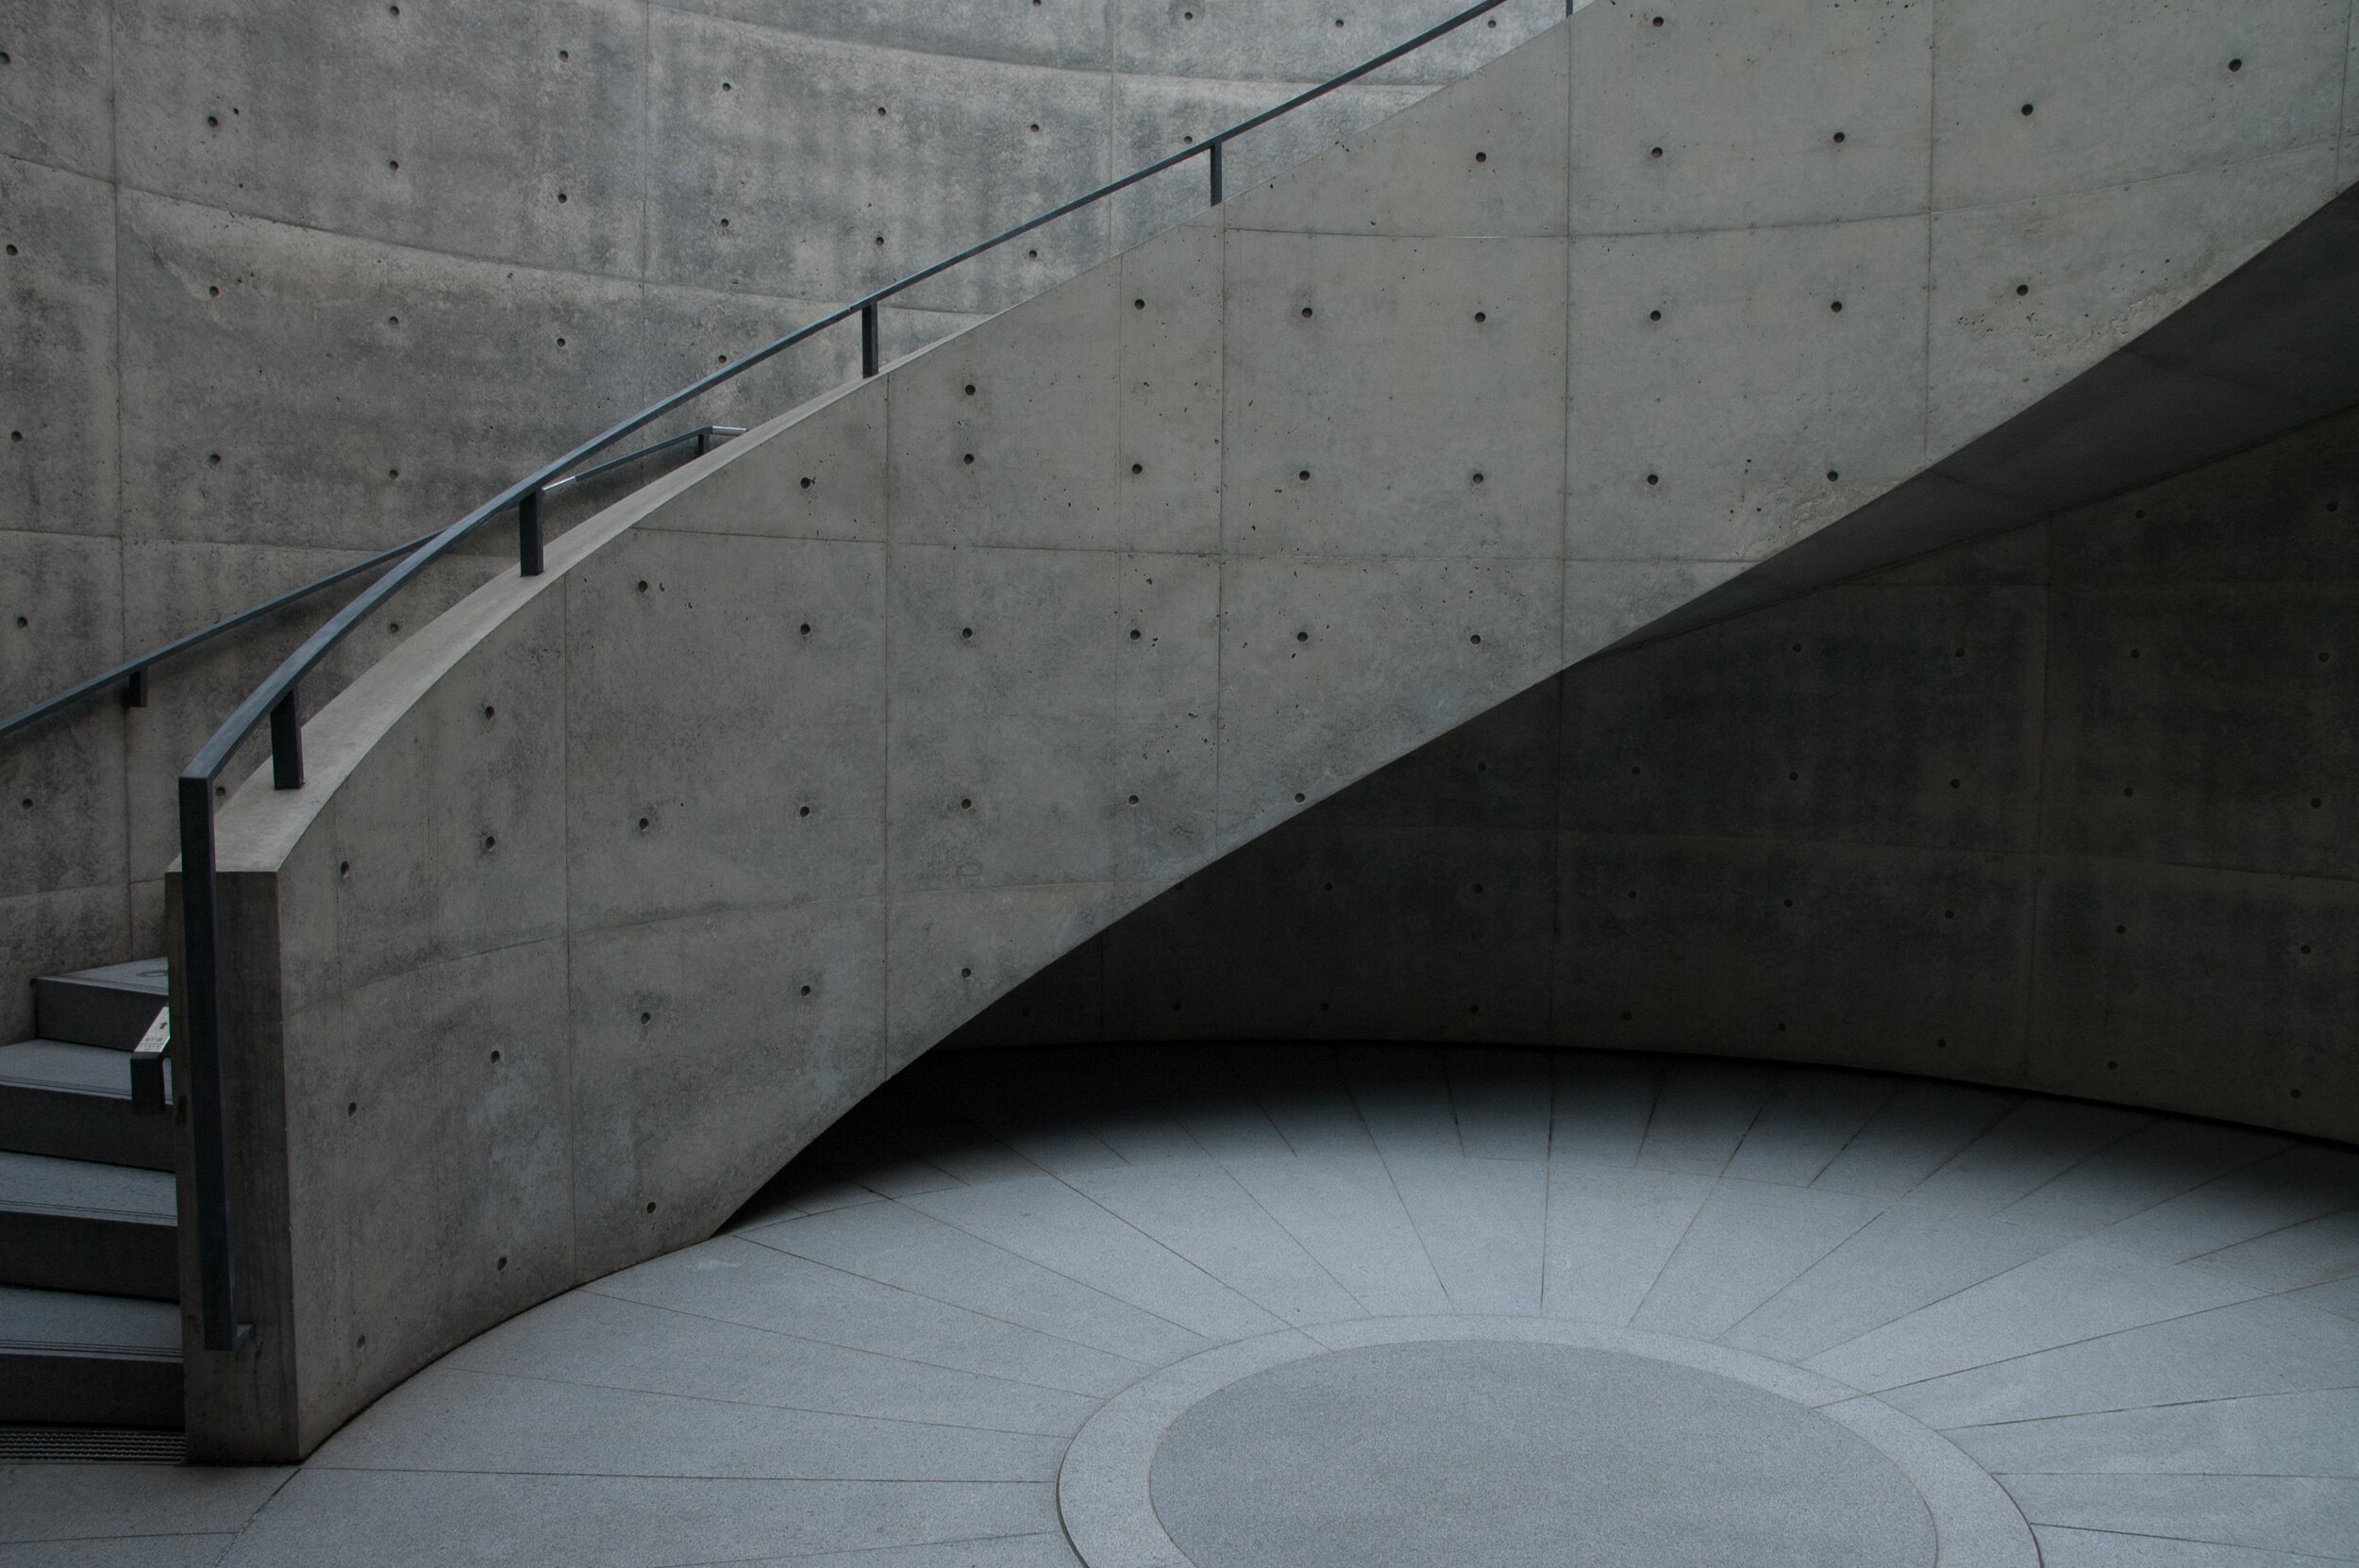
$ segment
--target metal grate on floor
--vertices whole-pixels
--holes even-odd
[[[57,1462],[179,1464],[186,1460],[186,1439],[182,1432],[151,1430],[0,1426],[0,1463]]]

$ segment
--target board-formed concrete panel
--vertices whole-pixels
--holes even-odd
[[[1822,225],[1575,240],[1569,291],[1574,315],[1567,554],[1577,559],[1648,559],[1674,537],[1698,559],[1755,560],[1855,509],[1860,501],[1917,472],[1926,459],[1926,219],[1915,215]],[[1728,354],[1732,341],[1748,345],[1742,357]]]
[[[1598,5],[1315,163],[699,459],[552,542],[545,576],[501,574],[360,676],[307,727],[310,782],[291,792],[250,779],[222,809],[243,1148],[290,1151],[240,1197],[260,1340],[235,1358],[191,1353],[199,1449],[294,1455],[438,1348],[510,1311],[527,1286],[490,1277],[421,1304],[382,1359],[348,1361],[323,1239],[348,1208],[382,1212],[368,1159],[340,1154],[360,1100],[322,1066],[365,1059],[390,1083],[405,1062],[398,1019],[352,999],[411,970],[530,993],[535,1029],[561,1014],[570,1068],[515,1163],[567,1193],[561,1237],[532,1242],[586,1277],[705,1235],[775,1166],[878,1082],[1031,974],[1253,837],[1536,683],[1693,591],[1829,526],[1949,450],[1925,434],[1930,208],[1723,236],[1677,208],[1619,254],[1621,292],[1651,269],[1696,307],[1731,371],[1710,375],[1703,346],[1598,359],[1593,340],[1657,323],[1582,325],[1579,216],[1582,176],[1560,154],[1582,50],[1631,19]],[[2016,413],[2213,283],[2332,193],[2315,178],[2266,202],[2193,204],[2183,221],[2217,225],[2188,261],[2089,309],[2100,320],[1989,418]],[[1661,410],[1644,438],[1675,447],[1633,478],[1701,475],[1602,551],[1567,542],[1619,456],[1572,442],[1581,392]],[[1901,909],[1913,891],[1878,863],[1820,894],[1908,965],[1958,940],[2004,944],[2006,920],[1966,898],[1988,867],[1959,865],[1959,916]],[[1535,916],[1565,839],[1540,831],[1459,888],[1440,862],[1407,878],[1422,900],[1486,931]],[[1713,868],[1669,857],[1630,887],[1598,870],[1594,920],[1649,948],[1680,941]],[[1502,966],[1497,991],[1453,995],[1438,971],[1414,1006],[1434,1038],[1525,1038],[1556,1006]],[[401,1256],[496,1230],[454,1184],[420,1205]],[[1760,73],[1850,47],[1859,18],[1801,6]],[[2093,259],[2135,251],[2159,181],[2137,187],[2081,241]],[[460,1170],[478,1157],[460,1118],[442,1149],[423,1125],[404,1157]],[[1332,231],[1373,171],[1400,176],[1363,234]],[[514,979],[486,956],[563,942],[566,963]],[[1564,168],[1564,206],[1502,195]],[[1698,1027],[1731,1023],[1730,998],[1688,989]],[[1344,208],[1294,200],[1329,171]],[[472,1039],[489,1062],[511,993]],[[1730,179],[1777,184],[1775,168],[1745,159]],[[1732,540],[1727,514],[1744,505],[1762,520]],[[1930,547],[1901,532],[1887,559]]]

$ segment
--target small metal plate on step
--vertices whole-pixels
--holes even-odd
[[[179,1464],[186,1462],[186,1440],[183,1432],[101,1428],[0,1426],[0,1463],[57,1462]]]

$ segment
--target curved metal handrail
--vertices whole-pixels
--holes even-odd
[[[1,721],[0,740],[77,708],[110,690],[119,690],[125,707],[147,707],[147,675],[151,669],[343,581],[392,562],[435,541],[439,529],[328,574],[142,654]],[[587,479],[680,444],[695,442],[700,456],[713,438],[744,434],[742,427],[705,425],[544,485],[543,493]]]
[[[1198,157],[1209,158],[1211,204],[1222,203],[1223,144],[1382,68],[1508,2],[1481,0],[1435,26],[1282,103],[835,309],[656,402],[512,485],[434,536],[333,615],[238,707],[177,776],[181,850],[186,1057],[192,1131],[200,1313],[205,1346],[213,1351],[236,1350],[251,1336],[251,1326],[237,1322],[230,1220],[214,812],[216,781],[240,745],[268,718],[276,788],[293,790],[304,783],[298,683],[362,621],[435,561],[510,507],[518,511],[520,575],[543,572],[540,496],[567,471],[695,398],[815,335],[857,316],[861,322],[863,378],[878,374],[880,308],[886,301],[976,257]]]

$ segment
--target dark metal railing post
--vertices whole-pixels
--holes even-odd
[[[518,552],[521,576],[544,575],[543,491],[537,487],[527,492],[518,501]]]
[[[131,671],[125,679],[121,695],[122,705],[125,708],[145,708],[148,704],[147,673],[144,667]]]
[[[861,308],[862,359],[862,373],[863,377],[873,377],[879,372],[879,306],[871,301]]]
[[[1224,143],[1219,138],[1213,138],[1209,144],[1210,190],[1210,201],[1212,206],[1220,206],[1224,201],[1223,183],[1223,160]]]
[[[270,712],[270,730],[275,789],[291,790],[301,788],[304,782],[304,763],[298,687],[290,686]]]
[[[251,1335],[251,1326],[238,1324],[231,1220],[223,1013],[219,952],[212,782],[209,777],[183,776],[177,780],[182,881],[185,1027],[182,1046],[193,1144],[194,1226],[198,1255],[198,1306],[204,1346],[212,1351],[236,1351]]]

